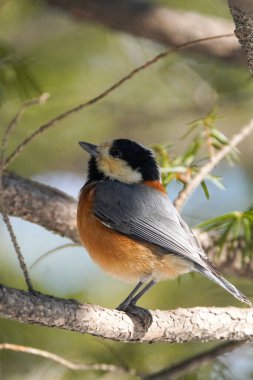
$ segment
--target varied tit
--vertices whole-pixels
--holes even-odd
[[[131,311],[140,297],[158,281],[174,278],[182,274],[194,271],[201,273],[224,288],[239,300],[250,305],[250,301],[233,285],[221,276],[206,256],[189,226],[182,218],[169,199],[161,182],[160,169],[151,150],[133,141],[125,139],[117,139],[97,146],[86,142],[80,142],[80,146],[91,155],[88,166],[88,179],[80,193],[77,215],[77,223],[80,239],[94,261],[108,273],[125,281],[137,282],[136,286],[126,299],[119,305],[118,310]]]

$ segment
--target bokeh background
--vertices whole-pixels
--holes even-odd
[[[88,157],[76,143],[81,140],[97,143],[119,137],[133,139],[147,145],[167,142],[172,145],[172,155],[181,154],[188,142],[179,138],[185,133],[188,123],[205,115],[215,108],[223,118],[218,121],[218,127],[230,137],[252,117],[253,82],[246,66],[216,60],[199,55],[181,53],[171,55],[134,78],[102,101],[66,119],[44,133],[25,150],[13,163],[9,169],[22,175],[56,187],[75,197],[84,183]],[[11,152],[15,146],[40,125],[56,115],[95,96],[111,85],[134,68],[162,51],[163,47],[149,41],[107,29],[97,24],[79,22],[39,1],[25,0],[0,1],[0,106],[1,134],[23,101],[44,92],[50,92],[51,98],[45,105],[33,107],[27,112],[11,137],[7,151]],[[179,345],[157,344],[153,345],[116,343],[89,336],[83,336],[68,332],[18,324],[12,321],[0,320],[0,341],[32,346],[48,350],[80,362],[105,362],[117,364],[117,355],[131,366],[142,372],[153,372],[214,346],[210,343],[195,343]],[[47,257],[31,270],[31,277],[38,290],[62,297],[68,297],[109,307],[116,307],[128,293],[132,286],[109,277],[93,264],[84,249],[75,247],[62,250]],[[214,173],[223,176],[224,191],[210,185],[210,200],[206,199],[201,189],[197,190],[184,209],[184,216],[192,226],[205,219],[233,210],[243,210],[253,203],[252,184],[252,156],[253,136],[240,145],[241,161],[235,167],[223,162]],[[186,275],[179,280],[160,283],[145,296],[141,302],[147,308],[171,309],[177,307],[241,305],[223,290],[200,276]],[[129,378],[128,375],[72,372],[42,359],[15,353],[0,352],[0,379],[94,379],[99,377],[108,379]],[[253,349],[250,344],[179,377],[183,380],[196,379],[253,379]],[[12,222],[28,266],[47,251],[69,241],[36,226],[12,217]],[[0,223],[0,282],[13,287],[26,288],[6,228]],[[192,1],[168,1],[161,1],[166,6],[205,13],[231,19],[226,3],[218,0]],[[229,278],[249,297],[253,296],[252,285],[248,280]],[[170,186],[169,193],[173,200],[181,187],[176,183]]]

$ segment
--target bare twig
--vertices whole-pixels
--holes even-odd
[[[251,120],[248,125],[241,129],[241,130],[238,134],[234,135],[229,144],[224,146],[221,150],[217,152],[217,154],[212,157],[210,161],[204,166],[202,168],[191,181],[185,187],[179,194],[177,198],[174,203],[175,207],[179,210],[183,207],[186,201],[193,192],[197,187],[204,179],[224,157],[228,154],[247,136],[253,131],[253,120]]]
[[[40,262],[45,258],[53,253],[57,252],[66,248],[80,247],[81,245],[82,244],[74,243],[68,243],[63,245],[62,245],[50,250],[49,250],[35,260],[35,262],[31,265],[29,269],[31,269],[33,268]]]
[[[41,105],[45,103],[48,99],[50,95],[47,93],[43,93],[42,95],[36,98],[30,99],[24,102],[19,109],[14,117],[9,124],[6,129],[2,140],[1,159],[1,163],[3,163],[4,156],[7,143],[9,137],[14,128],[18,123],[21,119],[25,111],[30,107],[34,105],[40,104]]]
[[[185,373],[193,370],[201,365],[206,364],[220,356],[230,352],[244,344],[246,342],[227,342],[205,352],[198,354],[193,357],[189,358],[167,368],[165,368],[157,372],[145,375],[140,375],[133,368],[128,368],[124,365],[118,366],[111,364],[103,363],[85,364],[72,362],[58,355],[45,350],[43,350],[32,347],[7,343],[0,343],[0,350],[19,352],[33,355],[45,358],[53,361],[65,367],[70,370],[77,371],[85,371],[90,370],[108,372],[123,372],[133,376],[139,377],[143,380],[160,380],[173,379],[176,377],[181,376]]]
[[[234,34],[228,34],[224,35],[221,35],[203,38],[198,39],[187,42],[177,46],[171,50],[168,50],[159,54],[150,60],[146,62],[138,67],[134,69],[128,74],[104,91],[97,96],[84,103],[83,103],[64,112],[42,125],[19,144],[16,148],[4,162],[3,169],[5,169],[23,150],[26,146],[38,136],[46,130],[54,125],[72,114],[81,110],[96,103],[104,98],[110,94],[124,83],[132,78],[139,73],[162,59],[170,54],[172,54],[179,50],[183,50],[187,47],[195,45],[204,42],[212,41],[218,39],[232,37]]]
[[[1,210],[3,218],[4,223],[5,223],[9,233],[16,253],[18,258],[20,267],[22,271],[29,291],[34,291],[33,287],[27,267],[19,245],[17,241],[17,239],[13,229],[9,218],[5,211],[4,212],[3,204],[1,204]],[[1,192],[1,187],[0,190]]]
[[[136,373],[134,369],[126,370],[125,368],[111,364],[104,363],[84,364],[79,363],[75,363],[64,358],[51,352],[39,349],[32,347],[25,346],[8,343],[0,343],[0,350],[6,350],[25,353],[42,357],[53,361],[71,370],[80,371],[85,371],[90,370],[108,372],[125,372],[134,376]]]
[[[157,372],[147,375],[142,376],[142,380],[164,380],[168,379],[172,380],[179,377],[186,373],[188,373],[201,365],[206,364],[212,361],[217,358],[217,357],[230,352],[244,344],[246,342],[235,342],[227,342],[209,350],[196,355],[190,358],[184,360],[178,363],[167,368],[165,368]]]
[[[29,291],[33,291],[33,287],[32,284],[26,264],[19,245],[17,241],[17,239],[11,224],[10,219],[6,211],[5,206],[3,200],[3,184],[2,173],[0,170],[0,210],[2,214],[3,220],[6,226],[9,233],[16,253],[18,258],[20,267],[23,273]]]
[[[9,218],[7,211],[6,213],[5,205],[3,201],[3,188],[4,190],[3,181],[4,159],[6,146],[7,146],[8,139],[15,126],[17,125],[25,111],[31,106],[38,104],[43,104],[47,100],[49,95],[46,93],[40,96],[39,98],[35,98],[27,101],[22,105],[16,114],[7,127],[4,133],[1,146],[0,161],[0,208],[3,218],[4,223],[5,223],[8,230],[15,250],[19,261],[20,267],[23,273],[29,291],[32,291],[33,289],[32,283],[29,274],[26,264],[16,237]]]
[[[197,341],[213,341],[222,340],[249,341],[253,340],[253,308],[226,307],[222,308],[212,307],[198,307],[186,309],[178,309],[166,311],[157,310],[153,311],[147,311],[147,317],[145,322],[136,316],[116,310],[107,309],[97,305],[82,304],[75,300],[58,298],[38,293],[32,293],[0,285],[0,317],[25,323],[69,330],[82,334],[86,333],[115,341],[156,343],[160,342],[175,343],[181,343]]]

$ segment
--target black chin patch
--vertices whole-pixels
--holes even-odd
[[[104,174],[100,171],[99,171],[97,166],[96,159],[95,157],[91,157],[88,163],[88,181],[98,181],[102,180],[106,178]]]

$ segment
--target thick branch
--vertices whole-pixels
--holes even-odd
[[[192,12],[178,11],[159,6],[147,1],[138,0],[47,0],[48,3],[66,11],[82,21],[91,21],[103,24],[108,27],[141,37],[147,38],[164,45],[173,47],[191,40],[208,36],[227,34],[233,32],[233,26],[231,22],[220,18],[213,17],[209,17]],[[217,42],[215,41],[205,44],[189,47],[190,51],[200,52],[213,57],[225,59],[235,62],[244,62],[239,45],[235,39],[231,38]]]
[[[235,33],[243,49],[247,56],[248,60],[248,65],[252,75],[253,75],[253,4],[252,0],[228,0],[228,4],[232,15],[234,19],[236,30],[235,28]]]
[[[12,173],[8,173],[3,176],[4,190],[3,202],[4,202],[6,211],[9,215],[19,217],[23,219],[40,225],[62,236],[69,238],[75,242],[79,242],[79,239],[76,227],[76,209],[77,205],[76,200],[59,190],[28,179],[24,178]]]
[[[235,340],[253,340],[253,309],[231,308],[206,308],[178,309],[170,311],[162,311],[158,310],[150,312],[153,320],[145,327],[138,318],[116,310],[106,309],[96,305],[82,304],[74,300],[67,300],[40,294],[35,295],[32,293],[0,286],[0,317],[26,323],[69,330],[81,333],[86,333],[105,338],[125,342],[157,342],[180,343],[194,341]]]

